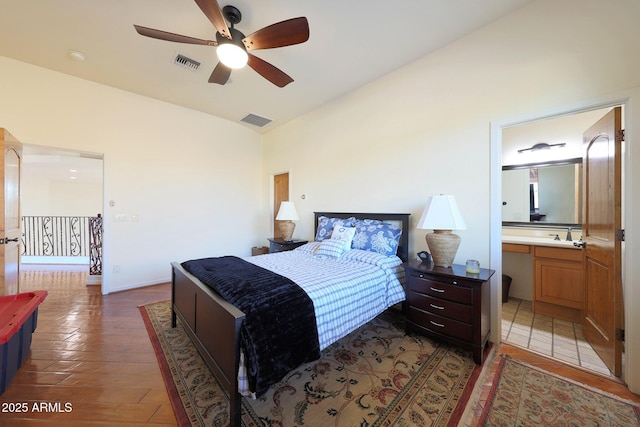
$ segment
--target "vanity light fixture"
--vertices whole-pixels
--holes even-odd
[[[522,153],[528,151],[537,151],[547,149],[549,149],[553,147],[562,147],[566,146],[566,143],[549,144],[547,143],[538,143],[528,148],[518,150],[518,153]]]

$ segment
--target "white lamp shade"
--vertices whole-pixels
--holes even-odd
[[[289,201],[282,201],[279,210],[275,219],[278,220],[297,220],[299,219],[293,202]]]
[[[417,229],[446,230],[457,230],[466,229],[466,226],[456,202],[454,196],[450,195],[440,195],[438,196],[431,196],[428,200],[422,216],[417,225]]]

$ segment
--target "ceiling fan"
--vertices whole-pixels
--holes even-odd
[[[136,25],[133,26],[140,35],[163,40],[182,43],[216,46],[219,62],[213,71],[208,82],[223,85],[228,81],[231,71],[248,65],[263,77],[279,87],[283,87],[292,82],[292,78],[278,68],[248,52],[254,50],[282,47],[306,42],[309,37],[309,28],[307,19],[303,17],[295,18],[279,22],[263,28],[247,36],[233,27],[241,21],[241,13],[236,7],[228,5],[221,9],[216,0],[195,0],[196,3],[211,22],[217,31],[215,41],[200,39]]]

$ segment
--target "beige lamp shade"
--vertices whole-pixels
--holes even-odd
[[[299,219],[293,202],[287,201],[282,201],[275,220],[279,221],[278,227],[282,236],[283,240],[292,240],[292,236],[295,228],[295,225],[292,221]]]
[[[452,233],[452,230],[466,229],[466,225],[463,219],[454,197],[450,195],[442,195],[438,196],[432,196],[428,200],[423,213],[417,225],[417,229],[431,229],[435,231],[426,235],[426,241],[436,266],[449,267],[452,265],[461,240],[459,236]]]

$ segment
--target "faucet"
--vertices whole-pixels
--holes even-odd
[[[574,240],[572,238],[571,231],[571,227],[569,227],[567,231],[566,240],[566,241],[570,241]]]

